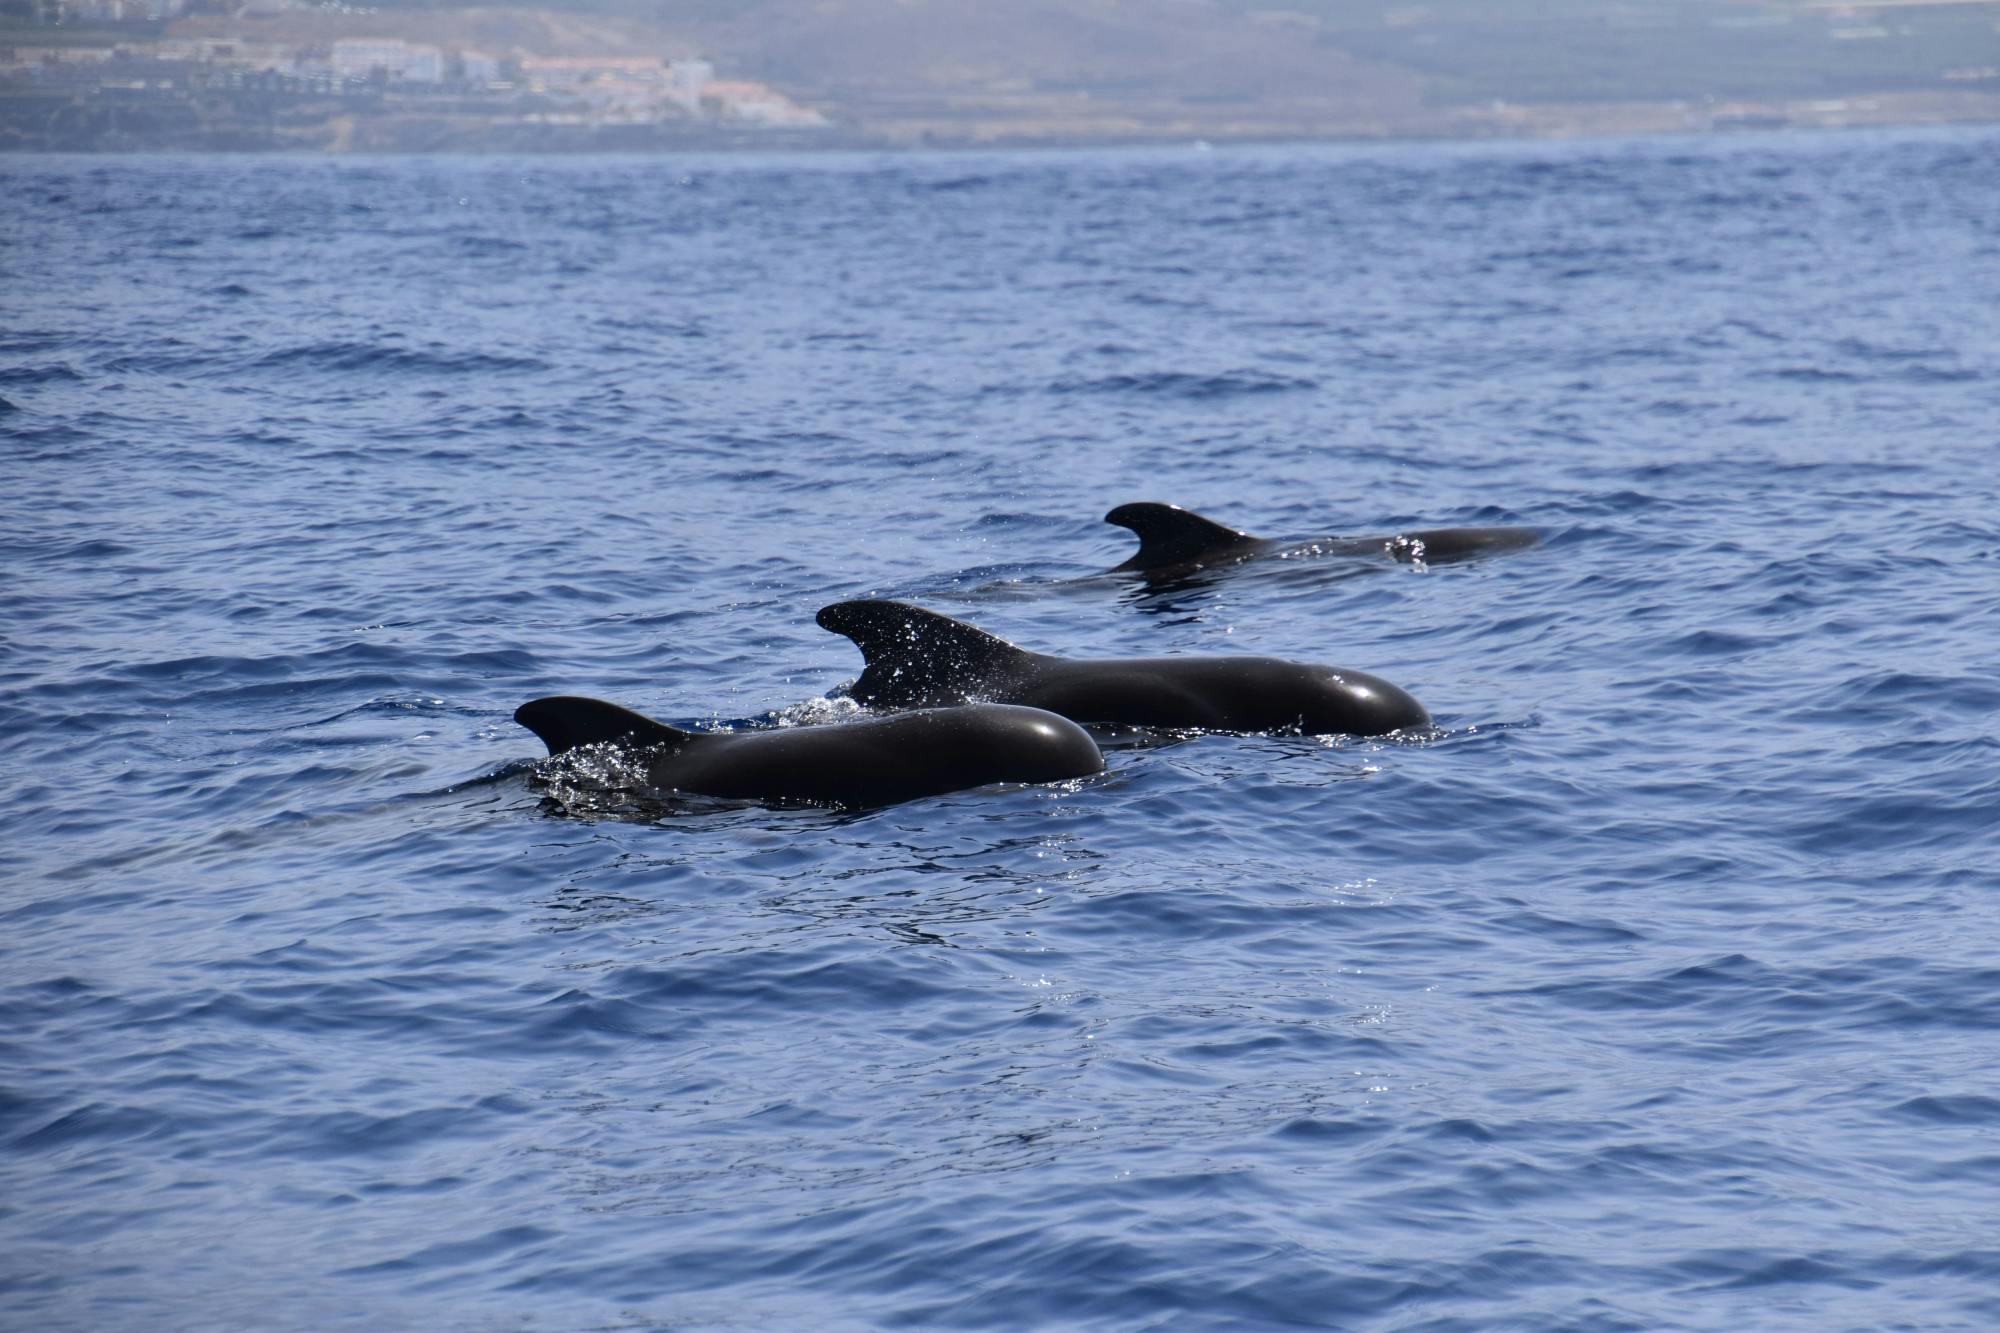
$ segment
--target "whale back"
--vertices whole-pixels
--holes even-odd
[[[693,747],[651,768],[654,785],[723,798],[856,808],[877,806],[1001,782],[1048,783],[1101,772],[1103,758],[1094,740],[1079,725],[1054,714],[1029,708],[980,703],[909,711],[821,725],[747,730],[733,733],[712,746]]]
[[[823,607],[815,617],[819,626],[852,639],[861,652],[867,665],[848,693],[863,704],[897,707],[918,707],[954,703],[989,695],[994,688],[1011,681],[1030,669],[1036,656],[966,623],[904,603],[864,598]]]
[[[516,722],[538,735],[553,756],[588,744],[609,742],[680,745],[695,734],[658,722],[630,710],[600,700],[569,696],[553,696],[533,700],[519,707],[514,714]]]
[[[1185,563],[1258,542],[1256,538],[1179,507],[1155,502],[1134,502],[1116,507],[1105,516],[1106,522],[1129,529],[1140,539],[1140,550],[1132,557],[1115,568],[1113,572],[1134,571]]]

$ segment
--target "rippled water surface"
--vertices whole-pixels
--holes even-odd
[[[796,1327],[1975,1328],[2000,1324],[2000,519],[2000,136],[1993,130],[1569,145],[931,157],[370,160],[12,159],[0,165],[1,493],[0,1322],[23,1329]],[[980,789],[862,814],[733,806],[610,813],[547,800],[513,707],[539,693],[592,693],[687,726],[813,722],[861,660],[813,611],[865,593],[910,599],[1067,656],[1266,652],[1375,671],[1423,698],[1440,730],[1422,741],[1211,736],[1111,746],[1106,774],[1056,788]],[[1133,549],[1106,509],[1164,499],[1273,537],[1528,523],[1539,549],[1430,570],[1359,558],[1276,562],[1173,588],[1094,578]]]

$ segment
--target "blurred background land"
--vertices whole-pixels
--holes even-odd
[[[0,146],[17,149],[600,150],[746,146],[944,146],[1410,137],[1539,137],[1745,128],[2000,120],[2000,0],[1428,0],[571,0],[549,5],[444,6],[401,0],[355,5],[278,0],[0,0]]]

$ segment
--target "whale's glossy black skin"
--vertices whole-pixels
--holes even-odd
[[[848,693],[862,703],[882,707],[925,707],[977,699],[1027,705],[1090,724],[1244,732],[1292,732],[1373,735],[1427,727],[1431,720],[1421,704],[1401,688],[1371,675],[1333,667],[1248,656],[1094,660],[1072,660],[1026,651],[962,622],[896,601],[857,600],[827,606],[816,615],[820,626],[851,638],[861,650],[867,665]]]
[[[1117,507],[1104,516],[1106,522],[1132,530],[1142,541],[1138,553],[1110,571],[1154,578],[1169,578],[1237,564],[1260,557],[1359,556],[1382,555],[1408,563],[1441,564],[1533,546],[1540,540],[1534,529],[1515,527],[1457,528],[1419,530],[1387,537],[1331,537],[1295,540],[1267,539],[1240,532],[1177,506],[1139,501]]]
[[[1039,709],[993,704],[947,707],[837,724],[726,733],[687,732],[598,699],[558,696],[533,700],[517,709],[514,719],[542,739],[553,756],[592,742],[645,747],[649,783],[656,789],[777,804],[872,807],[996,783],[1046,783],[1095,774],[1103,769],[1102,753],[1090,735],[1068,719]]]

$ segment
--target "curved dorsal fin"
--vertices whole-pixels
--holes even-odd
[[[516,709],[515,720],[542,739],[553,756],[591,743],[629,741],[641,744],[678,744],[689,739],[693,734],[603,701],[583,697],[555,696],[533,700]]]
[[[852,639],[865,657],[866,668],[849,692],[859,702],[903,706],[962,701],[977,696],[983,686],[1022,667],[1033,655],[969,624],[904,603],[864,598],[830,605],[817,612],[816,621],[822,627]]]
[[[1121,505],[1105,515],[1106,522],[1132,530],[1140,539],[1140,550],[1113,572],[1145,569],[1195,560],[1205,554],[1256,540],[1249,534],[1234,530],[1180,507],[1156,502],[1138,502]]]

